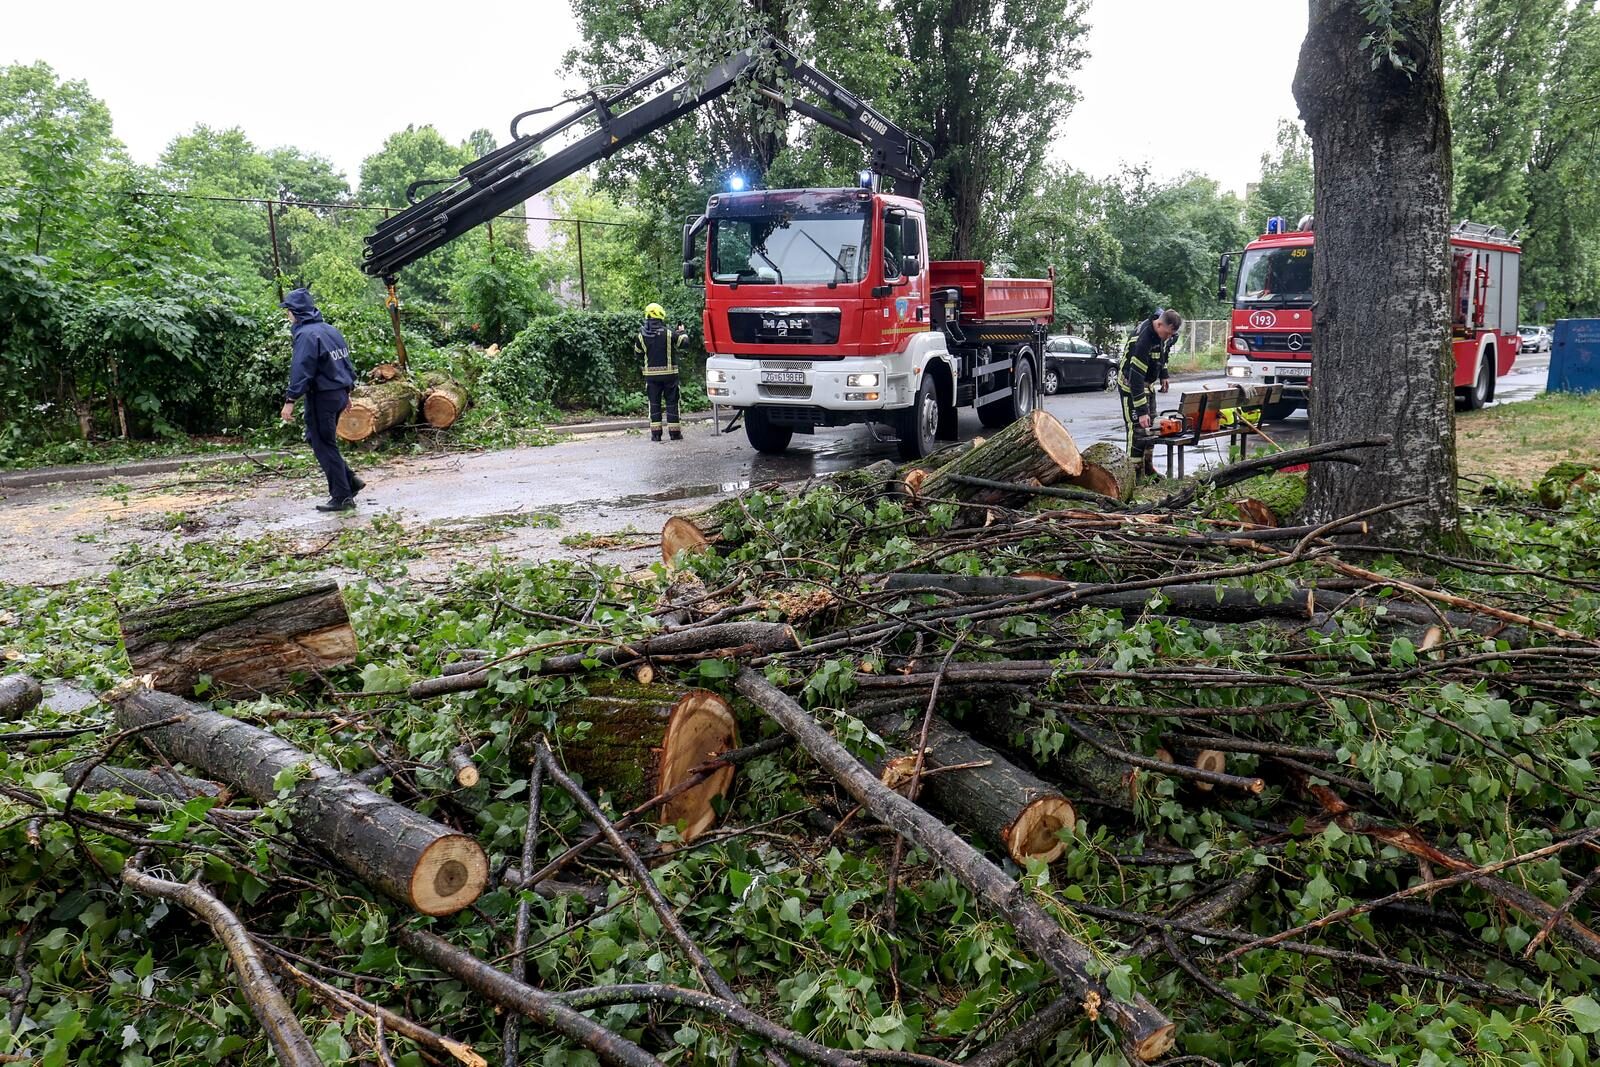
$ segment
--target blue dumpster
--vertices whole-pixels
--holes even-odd
[[[1554,329],[1547,383],[1547,392],[1583,392],[1600,391],[1600,319],[1558,319]]]

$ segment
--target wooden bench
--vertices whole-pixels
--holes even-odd
[[[1282,385],[1260,386],[1252,385],[1203,390],[1180,394],[1177,408],[1156,416],[1151,430],[1139,437],[1140,442],[1165,448],[1167,477],[1184,476],[1187,449],[1210,441],[1227,439],[1229,449],[1237,448],[1241,458],[1246,454],[1250,436],[1257,432],[1255,421],[1245,416],[1253,412],[1258,416],[1263,406],[1281,399]],[[1159,430],[1160,419],[1175,415],[1182,419],[1185,429],[1179,434],[1162,435]],[[1227,425],[1222,424],[1221,413],[1232,409],[1235,413]]]

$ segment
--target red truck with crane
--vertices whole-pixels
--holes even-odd
[[[1034,410],[1046,336],[1054,314],[1054,279],[988,279],[980,261],[931,261],[921,186],[932,156],[927,142],[901,129],[773,37],[718,62],[697,78],[679,78],[681,64],[665,65],[620,88],[595,90],[573,102],[573,110],[535,134],[518,132],[524,113],[512,121],[511,142],[467,166],[453,179],[412,183],[408,199],[428,184],[444,187],[387,220],[367,239],[363,270],[386,281],[398,339],[396,274],[415,259],[749,80],[759,100],[811,118],[865,145],[871,158],[854,187],[732,191],[711,196],[705,212],[683,226],[684,277],[707,289],[703,319],[709,397],[733,412],[725,432],[743,422],[748,441],[762,452],[782,452],[795,433],[858,422],[888,425],[906,458],[922,457],[940,440],[955,440],[959,408],[975,407],[984,426],[1001,426]],[[541,146],[581,122],[594,128],[546,157]],[[798,95],[801,90],[821,99],[820,106]]]
[[[1264,408],[1263,417],[1277,421],[1310,404],[1313,323],[1312,270],[1314,243],[1313,221],[1308,215],[1291,231],[1279,216],[1268,220],[1267,231],[1240,251],[1223,253],[1218,267],[1218,299],[1232,302],[1226,373],[1232,379],[1267,385],[1281,384],[1283,399]],[[1520,248],[1501,228],[1461,221],[1450,232],[1452,311],[1451,337],[1455,360],[1454,383],[1460,404],[1467,409],[1478,409],[1494,398],[1497,379],[1510,371],[1519,350],[1518,303]],[[1236,282],[1230,294],[1229,279],[1233,259],[1239,260]]]

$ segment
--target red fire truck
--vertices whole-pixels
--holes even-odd
[[[527,111],[512,121],[512,141],[463,168],[456,178],[413,182],[407,199],[429,186],[443,187],[385,222],[367,239],[363,270],[386,281],[397,346],[401,344],[395,283],[399,269],[577,171],[611,156],[749,79],[761,101],[812,119],[863,144],[870,163],[853,188],[745,190],[736,179],[683,229],[684,277],[707,286],[704,325],[708,393],[715,403],[734,412],[726,431],[742,419],[749,442],[762,452],[782,452],[796,432],[854,423],[882,423],[894,430],[905,458],[925,456],[938,439],[955,440],[959,407],[974,406],[984,426],[1001,426],[1034,410],[1046,332],[1054,316],[1053,279],[991,279],[977,261],[929,262],[921,185],[932,157],[929,143],[897,126],[776,39],[769,37],[686,79],[681,63],[666,64],[619,88],[598,89],[563,103],[573,109],[537,133],[520,133],[521,120],[553,109]],[[547,156],[543,146],[586,126],[594,127]]]
[[[1312,221],[1308,215],[1295,230],[1287,230],[1281,217],[1268,220],[1267,231],[1241,251],[1224,253],[1219,263],[1218,300],[1228,300],[1231,261],[1239,259],[1228,342],[1227,376],[1252,382],[1283,385],[1283,399],[1263,410],[1267,419],[1283,419],[1310,403],[1312,346]],[[1520,347],[1517,329],[1520,247],[1500,228],[1461,221],[1449,235],[1452,269],[1452,338],[1455,361],[1455,385],[1460,406],[1475,410],[1494,398],[1497,378],[1510,370]]]

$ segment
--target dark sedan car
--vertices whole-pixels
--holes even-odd
[[[1070,335],[1049,337],[1046,346],[1042,389],[1047,396],[1067,389],[1082,388],[1106,389],[1114,386],[1117,370],[1115,360],[1107,353],[1101,352],[1085,339]]]

